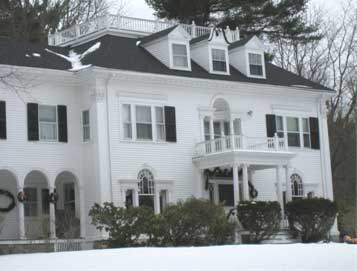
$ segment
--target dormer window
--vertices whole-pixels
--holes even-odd
[[[264,76],[263,71],[263,61],[262,59],[263,55],[261,54],[253,53],[249,53],[249,71],[251,76],[262,77]]]
[[[190,69],[189,58],[188,51],[187,47],[188,48],[187,44],[173,43],[172,44],[172,68],[177,69],[191,70]]]
[[[213,48],[211,54],[212,52],[212,68],[214,72],[218,72],[227,73],[227,63],[226,54],[226,50],[222,49],[217,49]]]

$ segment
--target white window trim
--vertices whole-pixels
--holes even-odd
[[[59,137],[58,120],[58,109],[57,105],[45,104],[39,104],[38,107],[38,136],[39,142],[47,142],[52,143],[50,142],[56,143],[54,142],[59,142]],[[46,140],[41,138],[41,129],[40,124],[43,123],[53,124],[53,122],[40,121],[40,113],[39,113],[41,105],[42,106],[55,107],[56,119],[56,139],[50,140]]]
[[[146,141],[150,142],[155,140],[156,136],[156,130],[154,126],[155,126],[155,117],[153,113],[152,106],[150,105],[140,105],[136,104],[138,105],[134,105],[135,111],[135,121],[136,139],[137,141],[141,141],[146,142]],[[136,116],[137,107],[146,107],[150,108],[151,120],[151,122],[139,122],[138,124]],[[147,139],[139,138],[137,136],[137,124],[150,125],[151,125],[151,139]],[[155,129],[155,133],[154,131]]]
[[[169,42],[169,46],[170,64],[170,69],[182,70],[187,71],[191,71],[191,62],[190,47],[188,42],[178,41],[174,40],[170,40]],[[173,48],[172,50],[173,44],[184,45],[186,46],[187,57],[188,67],[184,67],[176,66],[174,65],[173,54]]]
[[[265,61],[264,57],[264,53],[263,53],[260,51],[251,50],[247,50],[246,53],[246,65],[248,77],[260,79],[266,79]],[[252,75],[250,71],[249,54],[256,54],[261,56],[262,60],[262,65],[263,75],[261,76],[256,75]]]
[[[228,75],[230,75],[230,64],[229,59],[228,48],[224,46],[214,46],[210,45],[208,46],[209,54],[209,69],[211,74]],[[226,72],[215,71],[213,68],[213,64],[212,49],[223,50],[225,51],[226,63]]]
[[[165,105],[160,103],[148,103],[140,102],[126,101],[124,100],[120,102],[119,106],[120,118],[119,116],[120,133],[120,137],[121,141],[126,142],[145,143],[168,144],[165,140],[157,139],[157,134],[156,111],[155,113],[156,107],[160,107],[164,109]],[[151,111],[152,138],[151,140],[139,139],[137,138],[136,119],[136,106],[145,106],[150,107]],[[124,124],[122,115],[123,109],[123,105],[130,105],[131,115],[132,138],[124,138]],[[164,114],[164,126],[165,124],[165,112]],[[166,136],[166,129],[164,132]]]
[[[82,141],[83,143],[87,143],[91,141],[92,139],[91,122],[90,118],[91,118],[90,110],[88,109],[82,109],[81,112],[81,116],[82,132]],[[83,115],[84,111],[88,111],[89,117],[89,123],[85,125],[84,122]],[[84,139],[84,128],[87,127],[89,128],[89,137],[88,139]]]

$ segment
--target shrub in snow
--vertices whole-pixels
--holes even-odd
[[[334,223],[336,217],[337,211],[337,204],[327,199],[319,198],[313,198],[311,199],[301,199],[297,200],[287,203],[286,209],[289,221],[290,228],[294,233],[298,233],[301,237],[303,243],[316,242],[326,239],[329,231],[332,227]]]
[[[279,203],[275,201],[271,202],[255,201],[257,202],[249,201],[242,201],[237,207],[237,212],[238,218],[244,229],[249,232],[249,240],[246,240],[250,243],[260,243],[261,241],[269,239],[273,235],[278,232],[280,228],[281,214],[281,208]]]
[[[155,232],[158,228],[158,219],[150,208],[144,207],[131,207],[127,208],[116,207],[111,203],[104,203],[104,205],[95,204],[91,209],[89,213],[92,219],[92,224],[95,225],[98,230],[104,230],[109,233],[109,243],[110,247],[126,247],[139,246],[141,239],[145,240],[145,245],[155,243],[156,237]]]
[[[234,242],[234,234],[235,226],[233,223],[229,222],[226,216],[223,205],[216,205],[207,200],[191,198],[185,201],[179,202],[164,209],[161,215],[160,229],[162,236],[162,244],[168,246],[192,246],[215,245],[228,244]]]
[[[74,210],[62,210],[64,211],[57,210],[56,213],[56,234],[58,238],[63,239],[70,239],[79,238],[80,236],[80,220],[77,218]]]

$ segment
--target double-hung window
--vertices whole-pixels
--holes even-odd
[[[164,108],[162,107],[155,107],[156,121],[156,128],[157,140],[160,141],[165,141],[165,127],[164,112]]]
[[[137,139],[140,140],[151,140],[153,139],[152,134],[152,124],[151,111],[151,107],[149,106],[136,106],[136,127]]]
[[[75,192],[74,183],[65,183],[63,189],[64,187],[64,209],[66,210],[75,211]]]
[[[37,188],[27,187],[25,188],[24,189],[24,193],[26,194],[27,198],[27,199],[24,204],[24,212],[26,217],[33,217],[37,216],[38,212],[38,201]]]
[[[303,137],[304,147],[309,148],[311,148],[311,137],[310,128],[309,119],[307,118],[302,118],[302,123],[303,131],[302,129],[303,135]]]
[[[212,52],[212,68],[214,72],[221,72],[226,73],[227,71],[227,66],[226,51],[223,49],[212,49],[211,54]]]
[[[55,106],[40,105],[39,108],[38,112],[39,124],[39,128],[40,140],[47,141],[56,141],[58,137],[57,126],[58,128],[57,119],[57,107]]]
[[[123,124],[123,128],[124,134],[123,132],[124,139],[132,139],[132,123],[131,108],[130,104],[123,104],[122,107]]]
[[[189,67],[188,56],[187,50],[187,46],[184,44],[172,44],[173,67],[178,68],[183,68],[185,69]]]
[[[279,138],[284,138],[284,126],[283,117],[281,116],[277,116],[276,119],[276,131]]]
[[[249,63],[250,75],[253,76],[257,76],[262,77],[263,75],[263,63],[262,56],[261,54],[249,53]]]
[[[300,135],[299,122],[299,118],[293,117],[287,117],[286,119],[287,127],[288,145],[288,146],[299,147],[300,147]]]
[[[90,115],[89,110],[85,110],[83,111],[82,112],[82,123],[83,137],[83,141],[86,142],[90,140]]]
[[[210,124],[209,120],[204,120],[204,133],[205,141],[209,141],[211,139],[210,130]]]

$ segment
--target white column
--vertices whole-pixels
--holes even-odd
[[[158,189],[156,192],[155,190],[154,201],[154,210],[155,214],[160,214],[160,192]]]
[[[124,189],[121,190],[121,194],[122,202],[121,200],[122,204],[122,207],[125,208],[126,206],[126,190]]]
[[[133,206],[135,207],[139,207],[139,196],[138,191],[139,190],[135,189],[133,191]]]
[[[85,204],[85,196],[84,189],[81,185],[81,187],[79,187],[79,191],[80,211],[80,236],[81,238],[85,238],[86,236],[86,217],[87,219]]]
[[[234,164],[233,167],[233,180],[234,198],[234,203],[236,207],[239,203],[240,199],[239,200],[240,195],[239,188],[238,169],[238,165],[236,164]]]
[[[214,129],[213,116],[211,116],[210,119],[210,139],[213,140],[214,138]]]
[[[22,239],[26,239],[25,226],[24,208],[24,203],[19,201],[18,202],[18,211],[19,229],[19,239],[24,240]],[[18,193],[22,192],[23,194],[23,187],[18,187]]]
[[[249,199],[249,192],[248,175],[248,166],[245,164],[244,163],[242,168],[243,170],[243,198],[245,201],[249,201],[250,197]]]
[[[50,239],[56,239],[56,226],[55,209],[55,203],[51,202],[50,201],[49,205],[50,225]],[[54,187],[50,187],[49,192],[50,194],[55,193],[55,189]]]
[[[231,116],[230,123],[230,127],[231,143],[231,149],[234,149],[235,148],[234,143],[234,120]]]
[[[285,167],[286,183],[286,202],[288,202],[292,200],[292,196],[291,181],[290,176],[291,178],[291,169],[290,165],[288,165]]]
[[[167,203],[169,204],[173,202],[172,193],[171,189],[170,191],[169,189],[167,192]]]
[[[280,165],[276,167],[276,171],[277,187],[277,199],[281,207],[282,215],[284,214],[284,210],[282,194],[282,182],[281,178],[282,166],[281,167]]]
[[[200,127],[201,137],[201,141],[205,141],[205,137],[204,122],[204,116],[200,116]]]
[[[197,189],[196,197],[199,198],[203,198],[203,189],[205,181],[205,177],[204,170],[198,170],[198,174]]]

